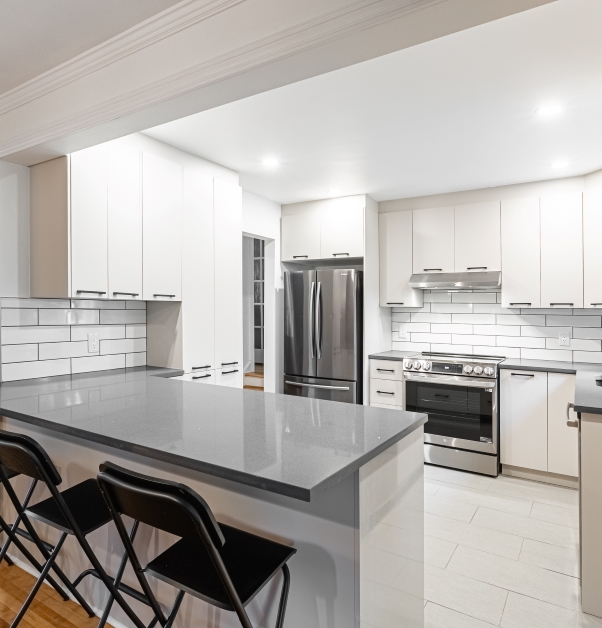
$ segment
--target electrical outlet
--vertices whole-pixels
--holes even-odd
[[[99,333],[88,333],[88,353],[99,353]]]
[[[399,338],[401,340],[409,340],[409,335],[408,331],[407,326],[403,325],[400,325],[398,332]]]
[[[561,333],[563,332],[559,333],[559,346],[569,347],[570,345],[570,337],[568,333]]]

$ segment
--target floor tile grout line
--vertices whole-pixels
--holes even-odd
[[[479,621],[489,626],[498,626],[501,624],[493,624],[489,622],[479,618],[475,617],[464,612],[458,610],[446,605],[439,602],[435,602],[427,599],[427,605],[429,604],[443,608],[459,614],[465,617]]]
[[[445,570],[446,570],[454,555],[458,547],[458,545],[456,542],[455,547],[448,559],[445,565],[446,566],[442,568]]]
[[[502,623],[505,610],[509,596],[510,591],[508,590],[506,590],[506,598],[504,602],[504,607],[503,607],[499,622],[498,621],[498,626],[501,626]]]

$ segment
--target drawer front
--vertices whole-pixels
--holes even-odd
[[[390,380],[376,379],[370,379],[370,402],[371,404],[375,403],[387,405],[403,406],[403,382]]]
[[[401,411],[403,407],[396,405],[389,405],[382,403],[375,402],[371,402],[370,405],[372,407],[376,407],[384,409],[398,410]]]
[[[385,360],[370,360],[370,378],[402,381],[403,377],[403,362],[399,361]]]
[[[215,370],[206,370],[206,371],[187,373],[181,376],[172,379],[174,379],[198,383],[211,384],[216,384]]]
[[[215,385],[239,388],[243,388],[243,381],[244,377],[243,368],[238,365],[215,370]]]

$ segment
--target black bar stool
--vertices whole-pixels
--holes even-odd
[[[12,628],[18,625],[45,579],[50,583],[54,582],[49,573],[52,568],[58,578],[92,618],[95,614],[91,608],[64,573],[55,563],[56,559],[67,536],[74,535],[111,595],[119,604],[138,628],[146,628],[127,604],[102,567],[85,538],[88,534],[108,523],[112,518],[95,479],[89,479],[60,493],[56,487],[61,484],[62,479],[56,468],[42,447],[32,439],[26,436],[0,430],[0,479],[18,514],[17,522],[22,521],[25,530],[16,527],[2,526],[12,543],[20,549],[41,574],[11,625]],[[9,480],[6,470],[33,478],[32,486],[28,493],[30,497],[36,482],[44,482],[52,496],[32,506],[25,506],[20,503]],[[59,541],[53,546],[41,540],[32,525],[30,519],[37,520],[61,531]],[[41,566],[21,543],[19,536],[26,538],[34,543],[45,559]]]
[[[185,485],[135,473],[107,462],[101,465],[97,480],[114,519],[116,526],[141,587],[155,615],[150,627],[158,623],[165,628],[172,627],[185,592],[219,608],[235,612],[244,628],[253,628],[244,608],[281,569],[284,577],[275,628],[282,628],[290,585],[290,574],[286,563],[296,553],[295,549],[227,525],[218,523],[207,503],[196,493]],[[142,568],[132,544],[132,539],[139,521],[177,536],[181,539]],[[171,585],[179,590],[172,608],[166,616],[155,597],[145,575],[150,575]],[[129,535],[122,519],[123,514],[136,520]]]

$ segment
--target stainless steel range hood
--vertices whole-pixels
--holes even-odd
[[[440,273],[413,274],[410,279],[409,286],[413,288],[448,291],[495,289],[501,288],[501,272],[495,271],[488,272],[474,272]]]

